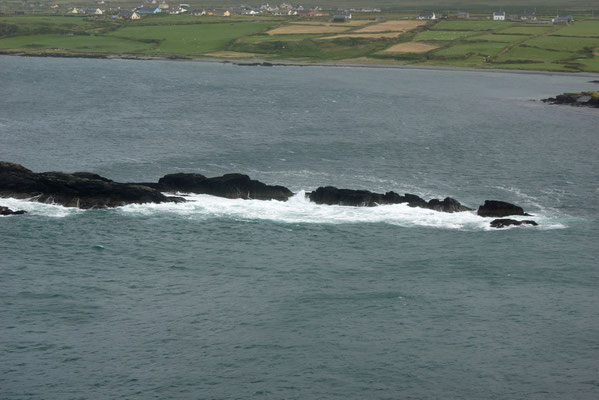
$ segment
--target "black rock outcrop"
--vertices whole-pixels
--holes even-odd
[[[508,226],[512,226],[529,225],[536,226],[538,225],[535,221],[531,220],[520,220],[522,221],[511,219],[494,219],[490,224],[491,227],[496,228],[503,228]]]
[[[4,216],[13,215],[19,215],[27,213],[25,212],[27,211],[21,210],[14,211],[8,208],[9,207],[0,206],[0,215]]]
[[[383,194],[371,192],[367,190],[362,190],[340,189],[330,186],[325,187],[320,187],[308,194],[309,199],[313,202],[320,204],[350,206],[363,206],[370,207],[379,205],[407,203],[410,207],[420,207],[445,212],[450,212],[470,211],[471,209],[462,205],[456,200],[448,197],[441,201],[437,199],[433,199],[428,202],[416,195],[410,194],[406,194],[402,196],[392,191]]]
[[[486,200],[484,205],[479,206],[477,213],[479,216],[486,217],[503,217],[507,216],[514,215],[530,216],[530,214],[525,213],[523,209],[516,205],[509,203],[501,201],[493,200]]]
[[[567,93],[559,95],[554,98],[541,99],[541,101],[552,104],[564,104],[574,106],[584,107],[599,108],[599,92],[582,92],[578,93]]]
[[[0,162],[0,197],[29,198],[39,202],[54,203],[69,207],[78,207],[84,209],[114,207],[134,203],[158,203],[183,201],[179,198],[167,197],[155,189],[140,185],[117,183],[93,174],[85,173],[70,174],[59,172],[51,172],[35,173],[18,164],[6,162]]]
[[[268,185],[256,180],[252,180],[249,176],[241,174],[228,174],[218,177],[208,178],[200,174],[186,173],[178,173],[176,174],[170,174],[160,178],[157,186],[152,185],[163,191],[174,192],[181,192],[201,194],[206,194],[228,198],[256,199],[261,200],[280,200],[285,201],[294,194],[286,187],[275,185]]]

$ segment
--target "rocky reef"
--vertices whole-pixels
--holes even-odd
[[[486,217],[503,217],[513,215],[530,216],[530,214],[524,212],[522,208],[513,204],[501,201],[493,200],[486,200],[485,203],[478,208],[477,213],[479,216]]]
[[[502,228],[510,226],[530,225],[535,226],[539,225],[534,221],[532,220],[525,220],[503,219],[494,219],[490,224],[491,227],[496,228]]]
[[[428,202],[416,195],[412,194],[406,194],[402,196],[392,191],[383,194],[375,193],[365,190],[340,189],[330,186],[325,187],[320,187],[314,191],[308,194],[310,200],[318,204],[353,206],[365,206],[370,207],[380,205],[406,203],[412,207],[420,207],[449,213],[465,211],[471,211],[472,209],[462,205],[455,199],[447,197],[443,200],[433,199]]]
[[[200,174],[188,173],[179,173],[177,174],[169,174],[159,179],[158,184],[147,184],[163,192],[179,192],[203,194],[207,194],[220,197],[231,198],[238,198],[264,200],[286,200],[294,194],[286,187],[275,185],[268,185],[256,180],[252,180],[249,176],[241,174],[228,174],[218,177],[208,178]]]
[[[120,183],[90,172],[77,172],[73,173],[55,172],[36,173],[16,163],[0,162],[0,197],[11,197],[86,209],[115,207],[130,204],[176,202],[184,202],[183,198],[163,194],[176,192],[204,194],[233,199],[276,200],[285,201],[295,194],[285,186],[265,184],[246,175],[234,173],[211,178],[195,173],[181,173],[165,175],[156,182],[134,183]],[[404,203],[411,207],[416,207],[449,213],[474,211],[453,198],[425,200],[414,194],[400,195],[392,191],[383,194],[364,190],[340,189],[332,186],[320,187],[306,195],[309,200],[318,204],[363,207]],[[478,215],[483,217],[530,216],[520,207],[510,203],[494,200],[487,200],[477,210]],[[490,224],[495,227],[526,224],[536,225],[535,221],[520,221],[504,219],[497,219]],[[2,206],[1,211],[7,214],[19,213]]]
[[[564,104],[573,106],[599,108],[599,92],[579,92],[577,93],[566,93],[559,95],[554,98],[553,97],[549,98],[543,99],[541,101],[552,104]]]
[[[61,172],[50,172],[36,173],[18,164],[6,162],[0,162],[0,197],[27,198],[40,202],[53,203],[69,207],[76,207],[84,209],[114,207],[134,203],[157,203],[182,201],[180,198],[165,196],[159,191],[146,186],[139,185],[118,183],[94,174],[84,173],[77,173],[69,174]]]

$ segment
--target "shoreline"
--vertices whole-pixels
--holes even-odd
[[[223,64],[230,64],[238,66],[290,67],[332,67],[365,68],[407,69],[441,71],[482,72],[525,74],[556,76],[585,76],[593,78],[599,77],[599,72],[591,72],[585,71],[577,72],[533,70],[490,68],[456,67],[421,65],[371,63],[359,63],[328,61],[315,62],[284,60],[269,60],[254,58],[237,59],[205,57],[200,58],[148,56],[140,56],[116,54],[112,55],[45,53],[47,54],[34,54],[18,52],[6,52],[0,51],[0,56],[11,56],[45,58],[69,58],[92,59],[118,60],[197,62]]]

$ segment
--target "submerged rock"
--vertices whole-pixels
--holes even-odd
[[[0,206],[0,215],[4,216],[13,215],[21,215],[27,213],[26,211],[22,210],[20,210],[14,211],[8,208],[9,207]]]
[[[160,178],[157,187],[161,190],[205,194],[228,198],[256,199],[261,200],[280,200],[285,201],[294,194],[286,187],[275,185],[268,185],[256,180],[252,180],[249,176],[235,173],[231,174],[227,174],[219,177],[208,178],[201,174],[187,173],[179,173],[175,174],[170,174]]]
[[[479,206],[477,213],[479,216],[486,217],[503,217],[507,216],[514,215],[530,216],[530,214],[524,212],[522,208],[516,205],[509,203],[501,201],[493,200],[486,200],[484,205]]]
[[[340,189],[330,186],[325,187],[320,187],[308,194],[310,201],[320,204],[350,206],[361,206],[370,207],[380,205],[406,203],[412,207],[420,207],[448,213],[473,210],[462,205],[456,200],[448,197],[441,201],[437,199],[433,199],[428,202],[416,195],[412,194],[406,194],[402,196],[392,191],[383,194],[371,192],[367,190]]]
[[[18,164],[6,162],[0,162],[0,197],[31,198],[35,201],[47,203],[53,203],[69,207],[76,207],[85,209],[113,207],[136,203],[149,203],[178,202],[184,199],[168,197],[156,190],[146,186],[118,183],[94,174],[86,173],[69,174],[61,172],[51,172],[35,173]]]
[[[520,220],[522,221],[511,219],[494,219],[490,224],[491,227],[496,228],[503,228],[508,226],[512,226],[529,225],[536,226],[538,225],[535,221],[531,220]]]

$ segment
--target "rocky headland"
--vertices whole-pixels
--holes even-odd
[[[541,101],[552,104],[564,104],[573,106],[584,107],[599,108],[599,92],[589,92],[567,93],[562,94],[554,97],[543,99]]]
[[[130,183],[120,183],[90,172],[77,172],[73,173],[55,172],[36,173],[16,163],[0,162],[0,197],[10,197],[85,209],[115,207],[130,204],[178,202],[185,202],[183,197],[166,195],[163,193],[187,193],[204,194],[233,199],[274,200],[285,201],[295,194],[285,186],[265,184],[246,175],[234,173],[211,178],[195,173],[181,173],[165,175],[156,182]],[[411,207],[416,207],[449,213],[474,211],[453,198],[426,200],[414,194],[407,193],[403,195],[390,191],[383,194],[364,190],[342,189],[330,186],[320,187],[306,195],[309,200],[318,204],[363,207],[404,203]],[[477,209],[477,214],[483,217],[530,216],[520,207],[510,203],[494,200],[487,200]],[[536,225],[535,221],[523,221],[504,219],[491,222],[492,227],[500,228],[505,226],[527,224]],[[20,211],[14,212],[5,207],[0,207],[4,215],[25,213]]]

